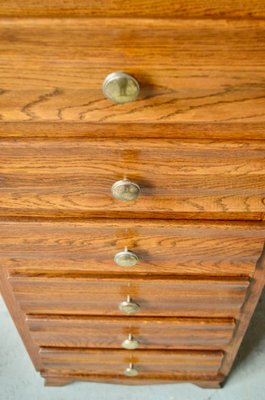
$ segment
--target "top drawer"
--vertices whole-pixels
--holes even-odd
[[[60,135],[99,136],[113,135],[147,137],[161,136],[166,137],[204,137],[265,139],[264,121],[265,20],[216,21],[206,20],[102,19],[26,19],[2,20],[0,24],[0,58],[1,92],[0,101],[1,117],[0,134],[19,136],[56,136]],[[125,104],[115,104],[105,98],[102,92],[102,84],[108,73],[122,71],[133,75],[139,82],[141,89],[139,99]]]

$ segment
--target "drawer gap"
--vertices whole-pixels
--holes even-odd
[[[80,281],[87,279],[93,279],[102,280],[106,279],[125,280],[135,279],[135,274],[130,274],[126,273],[117,275],[109,274],[100,274],[100,279],[98,274],[89,273],[83,272],[84,273],[76,272],[72,273],[58,272],[51,271],[47,273],[47,272],[36,271],[32,272],[19,272],[16,270],[14,271],[9,269],[8,274],[10,278],[37,278],[55,279],[59,278],[68,279],[74,279]],[[145,280],[149,281],[156,280],[179,281],[185,280],[186,281],[222,281],[226,282],[237,281],[244,281],[248,282],[252,279],[247,275],[241,275],[241,274],[229,276],[224,275],[220,276],[216,275],[205,275],[207,276],[199,275],[166,275],[152,274],[152,276],[146,275],[137,274],[138,281]]]

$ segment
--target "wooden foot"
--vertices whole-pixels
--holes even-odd
[[[210,389],[211,388],[215,389],[222,388],[223,384],[222,382],[218,381],[204,381],[206,382],[202,381],[204,382],[196,382],[195,384],[199,387],[204,389],[206,388]]]
[[[57,377],[45,377],[45,386],[63,386],[69,384],[73,382],[73,379],[69,378]]]
[[[153,384],[170,383],[192,383],[197,386],[204,389],[206,388],[211,389],[217,389],[223,387],[223,381],[205,380],[199,380],[193,381],[187,380],[188,381],[179,380],[181,381],[173,380],[161,380],[152,379],[148,380],[148,379],[141,380],[137,379],[132,381],[131,378],[125,378],[127,377],[120,378],[101,376],[78,376],[74,377],[52,376],[48,376],[42,373],[42,376],[45,380],[45,386],[63,386],[71,383],[75,381],[82,381],[110,383],[136,385]]]

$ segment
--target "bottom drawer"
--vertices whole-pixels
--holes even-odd
[[[41,348],[40,353],[43,369],[42,373],[55,375],[59,376],[64,375],[75,378],[79,375],[84,377],[86,375],[92,376],[118,377],[128,376],[132,378],[137,377],[163,379],[179,379],[186,375],[194,379],[197,379],[203,376],[216,376],[221,366],[223,355],[223,351],[173,351],[167,350],[163,351],[147,350],[149,351],[103,350],[66,349],[46,348]]]

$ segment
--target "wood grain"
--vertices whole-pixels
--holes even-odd
[[[99,277],[73,278],[65,276],[59,277],[21,277],[10,275],[9,280],[20,308],[27,314],[64,314],[87,315],[124,316],[118,307],[121,302],[126,300],[128,295],[140,306],[137,316],[167,316],[190,317],[229,317],[234,318],[238,315],[246,294],[249,282],[243,278],[233,279],[182,279],[178,278],[165,280],[159,279],[147,279],[135,277],[131,278],[109,278]]]
[[[9,270],[13,275],[34,274],[38,276],[55,276],[59,274],[66,274],[73,276],[79,276],[93,274],[99,277],[105,274],[133,276],[144,275],[148,276],[157,275],[238,276],[253,276],[257,260],[261,253],[265,237],[265,228],[263,223],[174,221],[157,220],[123,220],[54,221],[52,220],[26,221],[9,220],[0,222],[0,243],[1,267]],[[117,266],[114,261],[115,254],[127,247],[139,257],[140,261],[135,267],[127,268]]]
[[[235,324],[233,319],[210,319],[194,318],[190,319],[180,318],[139,318],[135,317],[125,318],[58,316],[40,316],[32,315],[27,317],[26,321],[33,339],[40,347],[57,347],[88,348],[95,349],[100,348],[121,349],[123,341],[128,338],[128,334],[132,334],[134,339],[138,341],[139,345],[138,349],[155,349],[168,350],[178,349],[225,350],[232,338]]]
[[[252,138],[265,138],[264,119],[265,22],[261,20],[216,21],[206,20],[156,20],[116,19],[45,19],[18,19],[2,20],[0,24],[0,65],[1,87],[0,105],[2,122],[25,122],[66,123],[70,125],[79,122],[85,124],[88,136],[101,134],[105,138],[104,127],[111,123],[140,123],[144,125],[137,135],[145,137],[146,131],[151,133],[148,123],[162,125],[166,123],[189,124],[186,133],[194,126],[193,137],[196,137],[196,125],[218,125],[219,135],[223,124],[236,124],[241,131],[246,131],[245,124],[250,123],[252,128],[247,134]],[[135,102],[122,105],[113,104],[102,95],[102,82],[108,73],[121,70],[130,73],[139,80],[141,87],[141,97]],[[55,124],[50,134],[55,137],[57,133]],[[173,129],[178,135],[178,124]]]
[[[219,369],[223,358],[223,353],[219,351],[143,351],[107,350],[64,349],[42,348],[40,351],[44,374],[48,372],[59,375],[62,373],[69,377],[76,375],[104,375],[119,377],[123,377],[123,371],[132,362],[139,371],[139,376],[150,378],[164,378],[176,379],[187,373],[195,379],[207,374],[213,377],[217,375]]]
[[[265,18],[265,7],[262,0],[235,0],[232,2],[229,0],[215,0],[210,3],[205,0],[195,0],[191,1],[177,0],[131,0],[125,2],[121,0],[80,0],[76,2],[73,0],[47,0],[43,1],[25,0],[22,3],[16,0],[1,0],[0,9],[0,16],[9,17],[37,17],[41,16],[80,17],[132,17],[136,18],[141,17],[161,18],[165,17],[174,18],[205,18],[209,17],[214,18]]]
[[[265,143],[260,141],[219,142],[142,139],[114,140],[80,140],[34,140],[0,141],[1,170],[0,175],[1,184],[0,193],[0,216],[79,216],[83,217],[106,216],[124,217],[136,216],[132,212],[144,218],[157,216],[163,218],[164,213],[169,217],[176,217],[176,213],[194,214],[213,213],[241,213],[243,219],[246,212],[250,220],[255,213],[265,213],[264,191],[265,183]],[[113,183],[126,177],[141,186],[141,194],[137,201],[127,202],[116,200],[110,195]]]
[[[33,1],[2,0],[0,6],[0,135],[0,273],[0,289],[35,366],[45,379],[46,385],[62,385],[78,380],[132,384],[192,382],[203,387],[218,387],[229,372],[263,287],[265,278],[265,249],[257,262],[265,238],[264,223],[251,221],[265,219],[265,112],[264,78],[265,70],[265,4],[260,0],[186,1],[182,0],[88,1],[57,0]],[[131,74],[140,82],[141,92],[137,101],[123,105],[113,104],[102,95],[102,82],[108,73],[120,70]],[[113,183],[126,177],[141,185],[141,195],[135,203],[122,203],[112,198],[110,190]],[[122,269],[114,264],[112,257],[126,246],[140,257],[140,264],[131,269]],[[136,315],[126,316],[117,307],[129,294],[141,309]],[[140,342],[140,348],[135,351],[120,350],[121,344],[130,332]],[[130,362],[139,370],[139,377],[129,379],[122,374]],[[245,220],[249,222],[207,222],[202,219]]]
[[[152,123],[145,124],[130,122],[132,123],[110,123],[102,125],[101,123],[85,124],[81,122],[74,122],[68,123],[67,121],[47,122],[42,121],[36,122],[1,122],[0,127],[0,138],[47,138],[54,137],[63,138],[67,137],[78,138],[100,138],[104,137],[121,138],[176,138],[195,139],[242,140],[265,139],[264,123],[222,123],[218,124],[214,123],[195,123]]]

